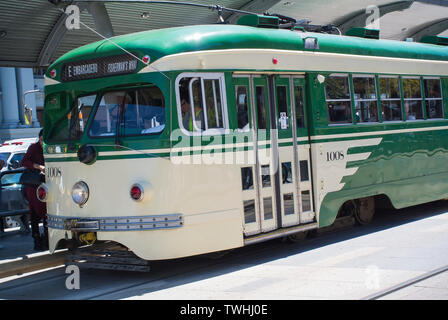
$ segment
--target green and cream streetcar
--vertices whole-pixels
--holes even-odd
[[[369,223],[379,200],[389,200],[396,209],[448,197],[448,47],[442,45],[446,38],[430,37],[419,43],[380,40],[375,30],[356,29],[347,36],[309,32],[301,28],[280,29],[278,16],[249,15],[241,17],[237,25],[201,25],[154,30],[120,36],[86,45],[64,55],[48,68],[45,80],[44,138],[47,182],[37,192],[47,204],[51,252],[64,244],[85,242],[99,244],[108,241],[122,245],[144,260],[170,259],[230,249],[273,238],[287,236],[331,225],[338,216],[352,214],[361,223]]]

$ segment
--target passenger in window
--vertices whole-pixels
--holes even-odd
[[[410,106],[409,102],[405,102],[405,108],[407,116],[407,120],[416,120],[416,118],[415,114],[409,112],[412,110],[410,110]]]
[[[192,132],[196,130],[194,125],[193,124],[193,118],[191,114],[191,105],[187,99],[182,97],[181,101],[182,119],[183,127],[188,130]],[[195,110],[194,119],[197,129],[198,128],[203,131],[204,125],[204,116],[202,108],[198,106],[195,106]]]
[[[237,113],[238,125],[238,129],[242,129],[245,131],[249,129],[249,123],[247,105],[247,97],[245,93],[238,95]]]

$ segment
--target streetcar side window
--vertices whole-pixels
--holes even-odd
[[[443,118],[443,101],[441,91],[441,83],[440,79],[430,78],[426,79],[425,77],[424,82],[425,102],[426,110],[426,114],[428,119],[434,119]]]
[[[407,78],[403,77],[402,81],[403,85],[404,101],[406,117],[406,120],[416,120],[423,119],[423,110],[422,101],[421,84],[419,78]]]
[[[215,79],[203,79],[204,86],[204,90],[207,110],[206,115],[207,113],[207,122],[208,128],[224,128],[223,116],[222,111],[221,95],[220,91],[219,80]]]
[[[305,122],[304,107],[303,90],[303,86],[295,86],[294,89],[294,93],[296,112],[296,124],[297,128],[305,128]]]
[[[248,96],[247,87],[245,86],[236,86],[235,88],[236,100],[237,117],[238,125],[238,129],[244,132],[250,131],[249,130],[249,124],[248,101]]]
[[[379,76],[380,97],[383,121],[398,121],[402,120],[401,101],[401,97],[399,79],[398,77],[393,77]]]
[[[176,93],[178,102],[179,120],[180,126],[190,132],[201,132],[209,130],[221,130],[228,127],[227,117],[224,100],[224,76],[221,74],[184,74],[179,76],[176,82]]]
[[[375,76],[369,76],[353,75],[354,100],[355,106],[355,110],[356,122],[378,122],[378,111],[376,89],[376,85]]]
[[[255,96],[257,112],[258,129],[266,129],[268,124],[267,123],[266,106],[265,108],[266,102],[265,87],[263,86],[256,86],[256,98]]]
[[[351,97],[350,92],[349,79],[348,75],[342,74],[332,74],[327,78],[325,88],[326,100],[328,112],[329,122],[331,124],[337,124],[352,123],[352,118]]]

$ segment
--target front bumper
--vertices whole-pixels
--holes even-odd
[[[59,230],[75,231],[98,232],[106,232],[111,231],[115,232],[120,231],[138,231],[168,229],[183,227],[184,223],[182,214],[167,214],[165,215],[152,215],[144,216],[122,217],[91,217],[87,218],[75,217],[68,217],[51,215],[47,215],[48,227]]]

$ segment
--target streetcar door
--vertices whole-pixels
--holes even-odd
[[[279,207],[277,193],[278,177],[276,169],[276,152],[275,150],[276,144],[272,141],[276,139],[275,122],[273,115],[271,106],[273,101],[272,90],[269,84],[270,80],[268,75],[251,76],[251,90],[254,97],[254,103],[253,116],[255,121],[256,141],[254,145],[255,157],[255,164],[258,181],[259,219],[259,232],[267,232],[276,229],[280,226],[278,218],[279,214],[278,209]]]
[[[268,80],[267,76],[263,75],[241,75],[233,77],[233,86],[235,93],[235,100],[237,109],[238,135],[242,135],[249,140],[248,148],[246,157],[249,161],[241,166],[242,187],[244,218],[244,234],[247,236],[270,231],[276,229],[278,225],[277,220],[277,207],[271,161],[271,122]],[[248,115],[248,126],[244,126],[246,112]],[[250,128],[248,137],[247,133],[246,127]]]
[[[241,173],[243,184],[244,222],[244,232],[245,236],[268,232],[283,227],[287,227],[313,221],[310,166],[309,139],[306,118],[304,79],[296,76],[262,75],[248,75],[233,79],[236,96],[237,108],[248,108],[248,114],[253,150],[253,164],[242,166]]]
[[[259,182],[256,175],[254,174],[257,170],[253,148],[248,148],[253,145],[257,138],[254,134],[257,132],[252,129],[256,127],[256,121],[253,115],[253,97],[251,94],[249,76],[239,76],[232,79],[233,85],[237,119],[237,128],[236,133],[237,137],[237,141],[247,147],[243,148],[236,157],[243,160],[240,168],[241,172],[244,228],[244,232],[245,236],[260,233],[260,207],[258,195],[258,186]]]
[[[296,188],[299,200],[297,204],[299,208],[300,212],[299,220],[300,224],[309,223],[315,221],[315,214],[313,208],[313,197],[311,176],[311,157],[308,124],[308,117],[306,103],[305,79],[302,77],[293,76],[295,77],[290,77],[290,85],[292,92],[291,97],[293,111],[295,112],[294,119],[295,120],[296,144],[297,152],[293,153],[299,157],[296,161],[297,171],[297,180],[298,184]]]
[[[296,225],[300,223],[301,202],[300,183],[300,177],[297,141],[297,125],[295,117],[294,99],[292,96],[292,78],[289,76],[275,76],[272,80],[274,88],[275,102],[274,109],[277,128],[278,138],[276,142],[277,146],[278,170],[279,182],[277,186],[278,190],[279,212],[281,214],[279,218],[282,227],[286,227]]]
[[[263,128],[258,117],[258,162],[261,183],[260,187],[261,223],[261,232],[266,232],[274,229],[308,223],[314,221],[314,214],[312,208],[312,193],[310,163],[310,148],[305,103],[305,82],[303,76],[283,75],[267,75],[258,80],[254,77],[255,106],[256,112],[260,114],[262,108],[260,90],[257,91],[257,83],[267,85],[266,116],[268,120],[265,125],[268,129],[265,137],[260,136]]]

